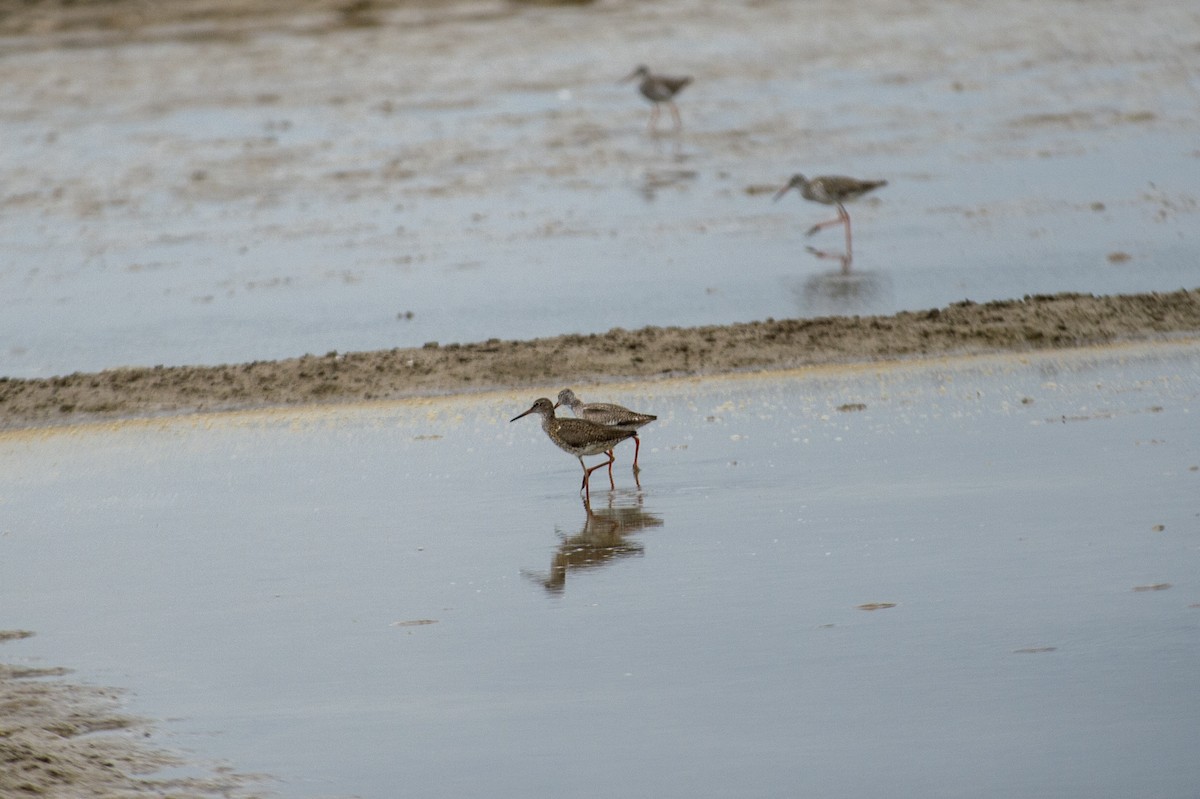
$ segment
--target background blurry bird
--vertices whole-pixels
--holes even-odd
[[[673,77],[652,74],[646,66],[640,64],[622,83],[638,77],[642,78],[639,87],[639,92],[653,104],[652,113],[649,128],[651,132],[655,131],[660,111],[659,104],[667,104],[673,116],[676,132],[681,131],[682,123],[678,109],[672,98],[693,81],[691,76]]]
[[[824,204],[836,206],[838,213],[836,218],[817,223],[808,230],[806,235],[812,235],[822,228],[837,224],[844,224],[846,245],[845,260],[852,260],[851,224],[849,215],[845,209],[844,203],[851,202],[876,189],[888,185],[886,180],[869,181],[843,176],[821,176],[808,179],[803,174],[795,174],[786,185],[775,194],[774,200],[778,201],[789,189],[796,188],[804,199]]]

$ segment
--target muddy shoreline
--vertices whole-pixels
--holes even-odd
[[[0,729],[0,796],[107,797],[173,796],[183,799],[223,796],[248,796],[244,788],[255,779],[219,770],[207,776],[156,778],[146,775],[189,763],[181,754],[167,751],[146,742],[154,730],[149,722],[122,712],[120,690],[71,682],[69,669],[58,667],[35,667],[0,663],[0,708],[4,709]],[[33,636],[32,632],[21,630],[0,630],[0,644]]]
[[[615,329],[603,334],[569,335],[523,341],[491,341],[463,344],[427,343],[424,347],[355,353],[330,353],[276,361],[216,366],[186,366],[118,369],[41,379],[0,378],[0,429],[59,426],[91,421],[269,407],[373,401],[487,390],[715,374],[933,356],[1074,347],[1200,332],[1200,288],[1175,292],[1112,296],[1063,294],[984,303],[962,302],[944,308],[882,316],[773,320],[723,326]]]

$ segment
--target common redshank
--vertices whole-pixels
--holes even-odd
[[[680,77],[672,77],[652,74],[646,66],[640,65],[621,82],[626,82],[640,76],[639,92],[652,103],[652,114],[648,128],[651,133],[655,131],[660,112],[660,104],[666,103],[672,113],[676,132],[681,131],[682,123],[680,115],[673,98],[694,80],[690,76]]]
[[[555,407],[566,406],[570,408],[576,417],[617,429],[634,431],[635,451],[633,469],[638,472],[638,454],[640,450],[640,439],[636,433],[638,429],[657,419],[657,416],[637,412],[620,405],[611,403],[585,403],[573,393],[572,389],[563,389],[558,395]],[[611,478],[611,461],[609,468]]]
[[[620,442],[635,435],[635,431],[602,425],[585,419],[556,417],[553,403],[547,398],[538,398],[530,409],[510,420],[511,422],[533,413],[541,414],[541,427],[555,445],[578,458],[584,473],[580,490],[585,492],[585,497],[590,501],[589,477],[592,472],[612,463],[614,457],[611,450]],[[589,468],[583,461],[584,456],[603,454],[609,455],[609,460]]]
[[[844,204],[855,200],[876,189],[888,185],[886,180],[863,180],[842,176],[821,176],[808,179],[803,174],[794,174],[786,185],[775,194],[774,200],[778,201],[789,189],[796,188],[804,199],[836,207],[838,214],[836,218],[817,223],[805,233],[811,236],[823,227],[839,224],[844,225],[846,250],[844,258],[845,264],[852,260],[851,224],[849,215],[845,209]]]

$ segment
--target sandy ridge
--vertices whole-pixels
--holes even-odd
[[[127,368],[41,379],[0,378],[0,429],[63,425],[95,420],[276,406],[382,400],[503,388],[721,373],[950,354],[1061,348],[1169,335],[1200,332],[1200,288],[1166,293],[1107,296],[1063,294],[977,304],[966,300],[945,308],[883,316],[772,320],[722,326],[615,329],[603,334],[562,336],[524,341],[490,341],[354,353],[339,353],[236,365]]]

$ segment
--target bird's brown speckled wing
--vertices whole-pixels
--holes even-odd
[[[660,80],[665,85],[672,95],[677,93],[692,82],[692,77],[661,77]]]
[[[583,454],[598,454],[606,451],[625,439],[633,436],[633,431],[609,427],[583,419],[564,418],[556,419],[554,434],[569,450],[583,450]]]
[[[855,198],[886,184],[886,181],[879,181],[861,180],[845,176],[825,176],[820,178],[821,188],[826,195],[832,198],[846,200]]]
[[[581,417],[587,420],[610,426],[623,426],[643,425],[655,420],[656,416],[636,412],[622,406],[611,403],[588,403],[582,408]]]

